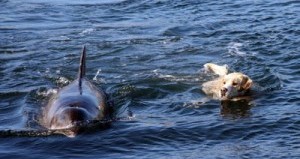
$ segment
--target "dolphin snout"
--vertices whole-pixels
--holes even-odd
[[[61,111],[60,113],[56,114],[56,115],[55,119],[54,117],[51,123],[51,128],[53,129],[68,128],[76,126],[80,123],[92,119],[91,115],[84,109],[79,107],[68,107]]]

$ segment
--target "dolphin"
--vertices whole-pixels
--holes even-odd
[[[85,77],[86,65],[86,48],[84,45],[82,52],[80,60],[80,65],[77,79],[76,79],[68,85],[58,90],[58,92],[51,97],[48,103],[45,107],[43,111],[43,124],[47,129],[52,130],[62,130],[57,133],[63,134],[69,137],[73,137],[77,135],[82,129],[83,123],[91,121],[102,121],[109,120],[112,112],[112,108],[107,95],[103,90],[97,87],[90,81]]]

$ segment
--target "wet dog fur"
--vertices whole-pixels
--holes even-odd
[[[228,66],[226,65],[220,66],[212,63],[208,63],[204,65],[204,69],[209,72],[212,72],[218,75],[219,75],[219,77],[211,81],[206,82],[202,84],[202,89],[204,93],[210,96],[215,99],[222,100],[229,100],[237,97],[241,97],[247,94],[250,90],[252,86],[253,82],[248,76],[242,73],[238,72],[228,73]]]

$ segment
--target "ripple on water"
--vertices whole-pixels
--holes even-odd
[[[2,20],[0,26],[0,94],[0,132],[8,128],[13,130],[38,128],[36,117],[41,109],[58,87],[63,87],[75,78],[77,74],[80,49],[84,43],[88,49],[87,77],[106,90],[115,101],[116,115],[120,120],[114,122],[110,128],[81,135],[73,139],[51,135],[46,138],[37,137],[31,138],[0,135],[0,157],[20,158],[25,156],[33,158],[51,157],[54,153],[59,158],[97,158],[101,157],[112,158],[175,158],[262,158],[295,158],[299,157],[299,95],[299,55],[298,2],[292,0],[283,2],[277,1],[178,1],[128,1],[124,0],[102,1],[60,1],[31,0],[17,1],[1,1],[2,7],[0,12]],[[259,91],[249,100],[219,102],[208,98],[201,90],[201,84],[214,77],[205,75],[201,69],[206,62],[211,62],[228,65],[232,71],[240,71],[251,77]]]

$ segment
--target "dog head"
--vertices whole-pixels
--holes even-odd
[[[222,86],[220,92],[220,97],[224,99],[229,99],[240,96],[244,95],[250,88],[252,85],[252,80],[247,76],[241,73],[230,73],[230,74],[223,76],[222,82]]]

